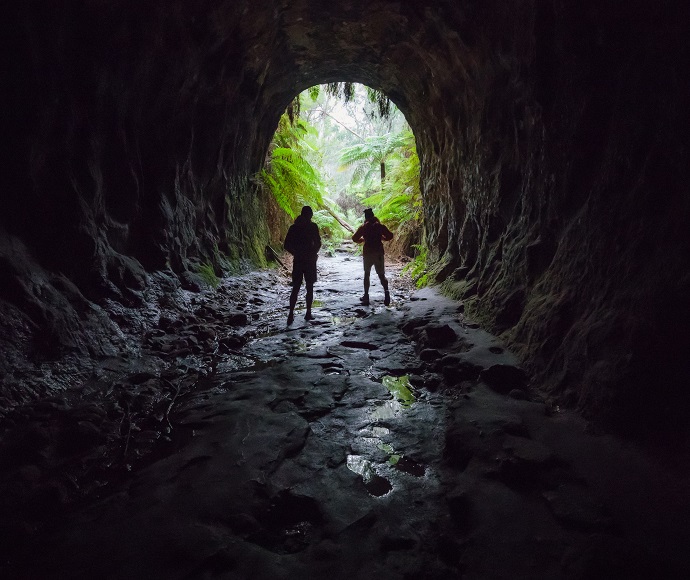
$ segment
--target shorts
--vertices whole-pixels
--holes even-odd
[[[304,261],[295,259],[293,262],[292,279],[292,285],[301,285],[303,278],[307,284],[314,284],[317,279],[317,269],[315,260]]]
[[[363,261],[365,274],[371,271],[372,265],[375,269],[375,270],[379,277],[383,277],[385,273],[385,268],[384,253],[371,253],[369,254],[363,254]]]

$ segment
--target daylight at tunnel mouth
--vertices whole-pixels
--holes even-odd
[[[690,280],[689,8],[680,2],[546,1],[353,0],[335,3],[296,0],[192,2],[184,0],[71,0],[63,4],[15,2],[7,8],[2,94],[7,150],[0,189],[0,577],[220,578],[325,577],[506,577],[555,577],[688,577],[689,478]],[[306,205],[320,237],[313,304],[303,284],[289,316],[294,261],[285,238]],[[394,237],[383,241],[386,279],[373,269],[369,289],[363,250],[352,238],[368,218],[370,209]]]

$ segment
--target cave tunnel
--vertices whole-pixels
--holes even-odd
[[[688,8],[681,2],[554,1],[347,0],[328,4],[314,0],[113,1],[80,0],[62,3],[16,2],[5,11],[4,96],[6,150],[0,217],[0,408],[5,488],[35,486],[54,519],[71,509],[61,484],[37,485],[49,435],[37,427],[50,408],[64,409],[76,386],[96,383],[94,368],[103,361],[120,370],[141,351],[131,341],[159,323],[149,304],[179,289],[194,288],[199,264],[234,264],[238,273],[265,266],[264,247],[285,234],[268,221],[272,202],[253,184],[281,115],[297,93],[315,84],[343,81],[362,83],[386,94],[405,115],[417,139],[430,275],[437,287],[513,353],[535,396],[553,408],[571,410],[598,431],[660,448],[687,466],[690,299],[689,83]],[[277,545],[278,526],[303,539],[324,517],[304,495],[282,493],[256,519],[231,524],[260,546]],[[583,577],[602,552],[623,557],[636,551],[590,520],[579,521],[602,539],[562,577]],[[187,577],[251,577],[233,557],[216,552]],[[13,524],[2,527],[7,546],[27,547],[39,525]],[[460,562],[464,544],[445,535],[443,564],[456,572],[474,561]],[[405,552],[416,540],[395,535],[382,539],[386,554]],[[467,513],[472,490],[447,496],[455,518]],[[85,430],[83,417],[69,436],[82,442],[103,437]],[[322,543],[319,559],[335,558],[338,546]],[[135,374],[136,385],[161,375],[149,370]],[[112,577],[146,577],[123,566]],[[364,516],[348,533],[371,524]],[[273,553],[295,553],[283,542]],[[251,531],[257,520],[272,532]],[[388,578],[404,577],[391,567]]]

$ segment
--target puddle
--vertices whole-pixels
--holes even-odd
[[[346,317],[332,316],[331,319],[331,324],[335,326],[347,324],[350,324],[356,321],[358,317]]]
[[[405,408],[410,408],[416,400],[416,398],[412,391],[408,375],[398,377],[390,376],[384,376],[382,379],[382,383],[389,391],[393,395],[394,399],[398,402]]]
[[[372,410],[371,415],[375,421],[383,421],[394,418],[401,413],[411,408],[416,401],[416,397],[412,391],[408,375],[397,377],[388,375],[381,378],[381,382],[393,396],[393,400],[384,402]]]
[[[385,443],[381,443],[377,445],[377,448],[387,453],[392,454],[394,450],[392,446],[389,444]]]
[[[389,458],[389,463],[397,469],[417,477],[424,477],[426,470],[423,465],[413,461],[406,457],[395,454]]]
[[[404,410],[404,408],[398,401],[389,401],[382,404],[373,409],[370,416],[376,421],[383,421],[394,418]]]
[[[377,474],[371,462],[367,459],[361,456],[352,455],[348,455],[347,460],[347,467],[352,471],[362,476],[365,488],[372,496],[380,497],[389,493],[392,489],[391,483],[386,479]]]
[[[416,477],[422,477],[426,475],[426,467],[406,457],[403,452],[395,449],[393,445],[382,440],[391,434],[390,428],[374,424],[365,430],[372,435],[359,437],[359,442],[362,448],[374,448],[385,453],[388,457],[378,468],[393,474],[392,470],[400,471]],[[369,411],[369,416],[374,423],[392,419],[408,411],[418,401],[411,388],[408,375],[398,377],[387,375],[381,378],[381,382],[392,395],[393,399],[379,404]],[[366,457],[361,455],[348,455],[347,460],[347,467],[352,471],[362,476],[365,487],[370,494],[379,497],[392,491],[392,485],[389,480],[378,474],[374,463]]]

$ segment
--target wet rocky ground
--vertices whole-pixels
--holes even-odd
[[[578,415],[558,409],[541,398],[508,349],[464,315],[462,305],[440,296],[432,289],[414,291],[395,265],[389,266],[393,302],[385,308],[380,285],[373,281],[370,306],[361,306],[361,262],[347,247],[332,257],[320,257],[313,322],[304,322],[303,302],[293,325],[286,326],[288,278],[278,269],[223,280],[217,289],[179,291],[150,312],[128,354],[102,359],[60,393],[18,406],[3,418],[0,450],[1,578],[289,579],[544,578],[686,578],[689,572],[687,549],[690,544],[690,487],[684,463],[670,464],[649,451],[595,430]]]

